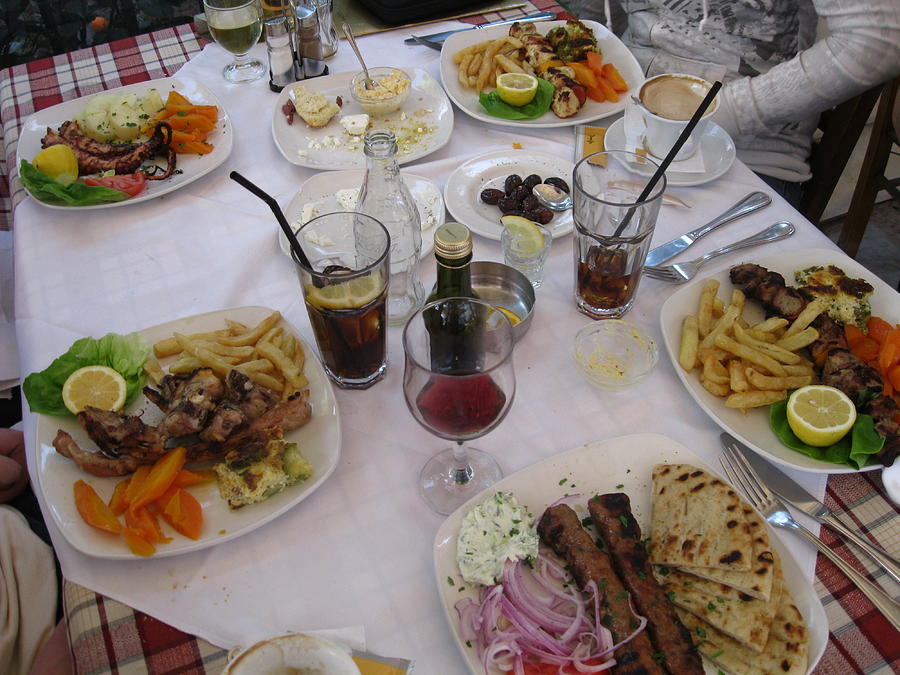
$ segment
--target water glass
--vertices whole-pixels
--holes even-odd
[[[633,306],[666,186],[665,175],[661,176],[645,198],[638,199],[659,165],[642,155],[623,151],[611,151],[588,155],[575,166],[573,189],[575,299],[579,311],[595,319],[621,317]]]
[[[535,289],[542,285],[544,267],[549,254],[552,241],[552,234],[548,229],[540,225],[535,224],[541,234],[543,243],[541,247],[535,248],[531,240],[515,234],[508,228],[503,228],[501,235],[501,242],[505,263],[523,273]]]
[[[257,59],[251,59],[248,54],[250,50],[258,41],[262,33],[262,9],[259,0],[204,0],[203,4],[207,22],[212,36],[219,45],[235,55],[235,60],[223,69],[223,76],[228,82],[237,83],[257,80],[266,73],[267,67]]]
[[[370,216],[352,212],[336,212],[312,219],[299,229],[297,235],[311,266],[296,262],[304,299],[316,341],[327,374],[338,387],[349,389],[365,389],[382,379],[386,370],[386,306],[388,289],[390,236],[382,224]]]

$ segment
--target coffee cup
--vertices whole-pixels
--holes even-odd
[[[701,78],[686,74],[674,73],[667,73],[650,78],[644,82],[639,91],[640,109],[645,128],[646,145],[651,154],[661,159],[667,155],[710,89],[711,84]],[[699,142],[705,131],[710,117],[717,109],[718,101],[714,100],[696,126],[690,136],[676,155],[674,161],[687,159],[694,155],[699,146]]]

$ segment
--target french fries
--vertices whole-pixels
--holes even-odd
[[[487,40],[464,48],[455,53],[452,58],[458,69],[458,80],[463,87],[472,88],[479,92],[485,89],[494,87],[497,76],[505,72],[533,74],[533,70],[524,60],[522,56],[523,43],[515,37],[504,36],[495,40]]]
[[[176,357],[167,372],[174,374],[189,373],[198,368],[207,367],[224,379],[233,368],[259,384],[281,394],[285,399],[309,384],[304,374],[305,354],[300,340],[284,327],[279,312],[273,312],[253,327],[226,319],[227,327],[221,330],[188,335],[177,333],[153,345],[154,356],[147,360],[144,367],[149,376],[158,383],[165,373],[157,359]]]
[[[718,295],[719,282],[711,278],[701,288],[696,314],[683,317],[678,357],[679,366],[689,372],[698,370],[701,385],[713,395],[723,398],[726,406],[744,411],[750,408],[770,405],[785,398],[788,391],[813,382],[814,373],[811,362],[796,352],[818,339],[818,332],[809,325],[823,309],[809,306],[792,322],[776,317],[759,322],[750,321],[744,315],[745,297],[741,291],[734,290],[727,305]]]

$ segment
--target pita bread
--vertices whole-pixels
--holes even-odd
[[[676,608],[677,613],[689,631],[700,653],[715,665],[735,675],[804,675],[808,664],[809,641],[808,630],[799,609],[795,606],[788,590],[784,588],[779,594],[779,602],[766,645],[761,654],[751,650],[713,628],[689,612]]]
[[[695,615],[717,630],[756,652],[761,652],[766,645],[778,603],[757,599],[733,588],[672,569],[668,575],[658,575],[660,582],[673,604]],[[783,581],[779,577],[775,582],[774,592],[779,598]]]
[[[750,528],[754,535],[751,558],[752,568],[748,571],[724,570],[713,568],[683,566],[680,569],[691,574],[732,587],[755,598],[766,601],[770,600],[774,576],[774,557],[770,544],[768,531],[764,521],[750,506],[742,501],[742,508]]]
[[[753,532],[745,516],[740,499],[732,487],[720,479],[694,466],[683,464],[668,465],[662,464],[653,469],[651,562],[674,567],[700,567],[750,572],[753,547]]]

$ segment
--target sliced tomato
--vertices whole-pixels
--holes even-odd
[[[102,177],[88,177],[84,179],[85,184],[91,186],[100,186],[118,190],[124,192],[133,197],[139,194],[144,190],[146,182],[146,176],[142,171],[138,171],[132,174],[125,174]]]

